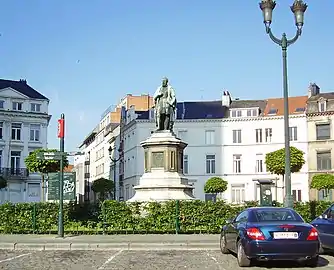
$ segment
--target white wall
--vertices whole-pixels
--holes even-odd
[[[11,168],[11,157],[12,151],[16,151],[20,153],[17,169],[26,169],[24,160],[31,152],[39,148],[47,148],[47,130],[49,122],[48,107],[49,102],[46,100],[32,99],[25,96],[15,90],[10,88],[0,90],[0,101],[4,101],[3,108],[0,108],[0,122],[2,126],[2,138],[0,139],[1,161],[1,169]],[[8,179],[8,187],[0,192],[0,202],[8,201],[15,202],[21,202],[40,201],[41,197],[41,185],[40,187],[41,178],[39,174],[34,173],[27,177],[15,180],[13,179]],[[12,139],[12,130],[13,124],[18,124],[21,126],[20,131],[21,134],[19,139]],[[40,110],[38,113],[31,111],[31,104],[40,104]],[[17,102],[22,103],[22,110],[13,110],[13,102]],[[35,134],[35,139],[32,141],[30,135],[32,127],[38,130]]]
[[[175,122],[174,131],[178,137],[185,141],[188,145],[185,150],[184,154],[188,156],[188,174],[186,174],[190,183],[195,186],[194,195],[200,199],[204,199],[204,183],[212,176],[218,176],[222,177],[223,168],[222,155],[222,145],[221,120],[216,121],[212,120],[192,121],[186,121],[184,120]],[[125,172],[124,177],[124,196],[125,200],[131,198],[134,194],[133,186],[138,185],[140,178],[144,171],[144,151],[140,143],[149,137],[151,133],[155,128],[155,124],[153,121],[137,120],[129,124],[124,131],[125,138],[124,143]],[[216,170],[214,174],[206,174],[206,154],[215,155],[216,159]],[[205,131],[214,131],[214,141],[210,144],[206,144],[205,135]]]
[[[224,121],[223,134],[225,144],[223,148],[225,169],[224,170],[224,177],[229,183],[229,188],[224,196],[228,201],[232,200],[232,193],[231,191],[232,185],[245,185],[245,200],[252,200],[259,199],[259,191],[256,191],[255,180],[260,179],[278,179],[277,184],[278,190],[272,189],[273,194],[273,198],[279,201],[283,201],[282,178],[267,172],[264,161],[267,153],[280,149],[284,147],[284,122],[282,117],[264,117],[252,120],[228,120]],[[294,173],[291,178],[293,190],[302,190],[302,200],[305,201],[309,199],[308,192],[308,170],[307,157],[308,153],[307,134],[307,125],[305,116],[297,116],[290,119],[290,127],[297,127],[297,141],[291,141],[289,145],[297,147],[305,153],[305,164],[299,173]],[[241,173],[234,173],[233,155],[237,154],[241,155]],[[233,130],[241,130],[242,143],[233,143]],[[266,128],[272,128],[272,139],[270,143],[265,142],[265,135],[264,133]],[[256,161],[261,159],[261,156],[263,160],[263,172],[256,172]],[[256,143],[256,129],[262,129],[263,133],[262,138],[262,142]]]

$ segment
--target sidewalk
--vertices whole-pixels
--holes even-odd
[[[191,250],[219,250],[219,235],[214,235],[198,234],[196,235],[89,235],[67,236],[63,238],[59,238],[55,235],[0,235],[0,249],[15,250],[121,250]]]

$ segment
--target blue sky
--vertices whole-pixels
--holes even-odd
[[[65,0],[12,0],[2,2],[1,7],[3,11],[0,20],[0,78],[17,80],[21,78],[27,79],[28,83],[50,99],[50,112],[53,116],[49,130],[49,148],[58,147],[57,130],[57,119],[63,111],[66,115],[66,151],[74,151],[88,133],[98,122],[103,111],[109,106],[118,103],[119,99],[128,93],[138,94],[147,93],[153,94],[163,76],[168,76],[177,93],[178,100],[202,100],[219,99],[223,89],[227,89],[234,97],[252,99],[282,96],[282,75],[281,50],[268,39],[262,21],[262,15],[257,1],[181,0],[158,1],[150,0],[97,0],[93,1]],[[309,0],[309,7],[305,16],[305,25],[302,37],[288,51],[288,67],[290,95],[306,95],[309,82],[316,82],[323,91],[334,91],[333,73],[334,67],[334,40],[332,24],[334,1],[330,0],[317,1]],[[275,34],[280,36],[284,30],[291,38],[295,31],[293,15],[289,8],[293,1],[279,0],[274,11],[272,28]]]

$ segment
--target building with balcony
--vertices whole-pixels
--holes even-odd
[[[333,127],[334,113],[334,92],[326,93],[321,93],[319,86],[313,83],[309,87],[307,106],[308,143],[308,152],[309,172],[310,170],[308,182],[311,183],[312,179],[315,174],[334,173],[333,165],[334,155],[334,131]],[[325,200],[333,200],[333,192],[331,189],[328,194],[324,190],[318,191],[311,189],[310,192],[310,199]]]
[[[7,188],[0,190],[0,203],[8,201],[15,203],[18,202],[36,202],[41,200],[41,178],[39,174],[33,173],[29,174],[24,163],[24,159],[34,150],[47,147],[47,130],[51,115],[48,114],[49,99],[47,98],[27,84],[25,80],[16,81],[8,80],[0,80],[0,175],[7,180]]]
[[[116,139],[120,134],[120,127],[121,113],[127,108],[134,108],[138,107],[142,110],[148,110],[152,105],[152,97],[145,95],[136,96],[129,94],[120,101],[118,105],[109,108],[102,114],[100,122],[98,124],[88,136],[87,136],[79,147],[84,154],[83,156],[75,156],[74,161],[74,169],[77,173],[77,198],[81,201],[96,200],[95,194],[92,192],[91,187],[94,180],[101,178],[109,179],[115,181],[116,185],[116,195],[117,199],[122,199],[122,195],[119,188],[122,183],[119,164],[121,161],[119,157],[119,147],[116,147]],[[112,162],[112,160],[116,161],[118,162]]]

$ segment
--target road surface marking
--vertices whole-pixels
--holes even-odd
[[[124,251],[122,250],[120,250],[114,254],[105,261],[102,266],[98,268],[98,270],[102,270],[105,269],[106,266],[119,255]]]
[[[25,253],[27,254],[23,254],[9,258],[2,260],[0,260],[0,264],[1,263],[9,261],[20,258],[26,256],[30,255],[32,253]]]

